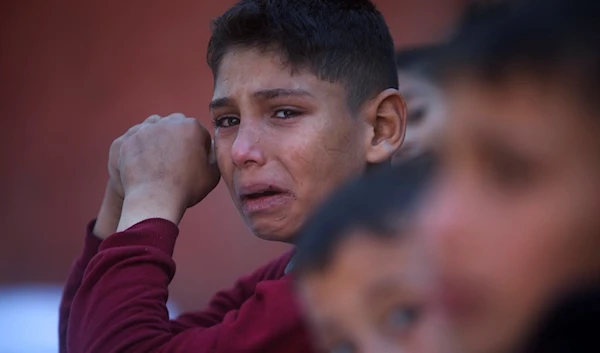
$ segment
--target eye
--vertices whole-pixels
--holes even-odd
[[[525,162],[518,160],[503,159],[501,160],[497,160],[492,163],[490,170],[495,181],[501,185],[506,187],[519,189],[528,185],[529,185],[532,178],[531,168]]]
[[[425,117],[427,112],[427,108],[423,106],[419,107],[417,107],[413,109],[409,109],[407,121],[409,125],[415,125],[419,124],[423,121]]]
[[[398,306],[393,308],[387,312],[384,318],[384,323],[388,331],[395,334],[402,334],[410,330],[416,323],[420,316],[420,309],[416,307]]]
[[[288,119],[293,118],[300,114],[299,112],[289,109],[281,109],[276,111],[274,117],[278,119]]]
[[[526,187],[530,186],[535,177],[535,165],[521,155],[506,148],[495,147],[493,148],[488,148],[488,152],[486,157],[488,172],[493,181],[504,190],[521,190]]]
[[[222,116],[214,119],[214,123],[215,127],[220,128],[225,128],[234,126],[240,124],[240,120],[238,117],[232,116]]]

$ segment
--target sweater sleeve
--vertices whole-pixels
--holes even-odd
[[[67,331],[67,346],[69,352],[232,352],[240,351],[251,352],[269,351],[278,342],[307,348],[301,317],[294,302],[290,281],[265,279],[277,272],[283,272],[284,262],[280,260],[239,281],[232,291],[218,293],[207,311],[188,314],[175,321],[169,321],[166,305],[168,294],[168,285],[174,276],[175,265],[171,257],[178,231],[174,224],[164,220],[152,219],[139,223],[125,231],[113,235],[102,242],[97,253],[88,264],[78,290],[72,300]]]
[[[283,277],[286,268],[293,255],[293,252],[288,252],[282,256],[264,265],[255,271],[248,275],[240,277],[230,289],[219,291],[213,296],[209,302],[206,310],[184,313],[175,320],[171,321],[171,332],[175,334],[192,327],[209,327],[221,323],[224,319],[226,314],[231,311],[240,309],[242,304],[255,293],[257,284],[262,281],[269,280],[274,280]]]
[[[67,353],[66,341],[69,317],[71,309],[71,305],[74,297],[82,282],[85,271],[89,262],[96,254],[101,243],[101,239],[93,235],[92,231],[96,222],[93,221],[88,224],[86,236],[84,242],[84,248],[82,254],[74,262],[69,273],[62,296],[59,311],[59,353]]]

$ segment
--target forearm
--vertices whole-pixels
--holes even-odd
[[[136,225],[130,229],[107,238],[101,245],[98,253],[88,265],[79,288],[71,306],[70,322],[68,328],[68,344],[69,352],[106,352],[137,351],[132,347],[148,347],[148,343],[168,340],[171,334],[166,303],[168,295],[168,285],[174,274],[175,266],[171,256],[178,231],[174,224],[161,220],[153,219]]]
[[[116,232],[121,217],[124,200],[114,191],[115,188],[111,185],[111,181],[109,181],[106,188],[104,198],[98,214],[96,222],[93,230],[93,234],[102,239],[105,239]]]
[[[101,242],[101,239],[93,235],[92,231],[95,227],[96,222],[94,221],[88,225],[86,235],[84,242],[84,248],[81,254],[74,262],[69,273],[62,295],[59,312],[59,353],[67,353],[66,345],[67,333],[72,302],[81,285],[85,271],[90,261],[95,255]]]

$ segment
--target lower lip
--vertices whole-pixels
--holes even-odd
[[[288,193],[280,193],[272,195],[255,198],[247,198],[242,201],[242,208],[245,214],[249,214],[261,212],[267,212],[275,210],[280,207],[292,201],[293,199],[292,195]]]

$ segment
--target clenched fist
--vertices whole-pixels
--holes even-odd
[[[151,117],[128,132],[119,143],[118,163],[114,163],[114,158],[110,158],[109,169],[115,190],[122,191],[124,199],[123,210],[118,230],[123,230],[140,221],[151,218],[163,218],[178,223],[186,209],[201,201],[219,183],[220,175],[212,154],[210,134],[198,121],[180,114],[172,114],[163,118]]]
[[[157,122],[161,117],[157,115],[152,115],[143,122],[132,127],[124,134],[113,141],[110,148],[108,165],[109,179],[102,204],[95,223],[93,233],[98,237],[103,239],[116,232],[121,216],[124,198],[124,192],[121,180],[119,168],[119,163],[121,147],[124,141],[140,129],[142,125]]]
[[[161,117],[157,115],[153,115],[149,117],[142,123],[135,125],[129,129],[126,133],[114,140],[110,147],[109,154],[108,170],[109,172],[109,187],[111,188],[115,195],[122,199],[124,198],[124,192],[121,180],[119,168],[120,156],[121,148],[124,141],[135,133],[143,126],[157,122]]]

